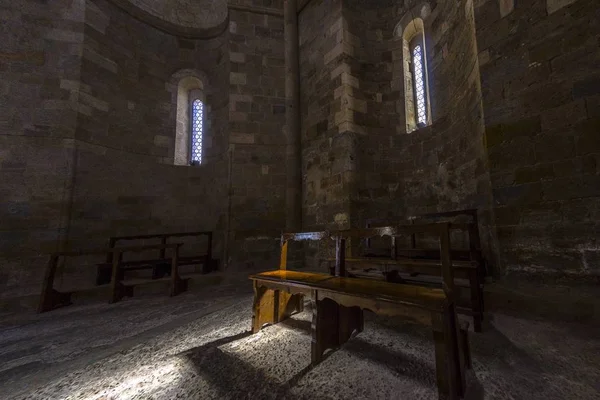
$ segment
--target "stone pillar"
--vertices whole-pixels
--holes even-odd
[[[299,73],[299,56],[297,0],[285,0],[284,7],[285,64],[286,122],[285,126],[286,152],[286,231],[301,230],[302,200],[301,148],[300,134]]]

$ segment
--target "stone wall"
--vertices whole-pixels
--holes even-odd
[[[109,236],[167,232],[216,230],[214,253],[221,258],[225,189],[217,183],[226,180],[226,165],[227,93],[221,90],[227,86],[226,37],[198,41],[179,39],[133,19],[111,3],[103,0],[88,0],[79,97],[85,109],[78,117],[76,137],[76,159],[69,234],[69,245],[74,248],[101,247]],[[204,78],[208,120],[205,124],[203,164],[196,167],[173,165],[176,112],[175,93],[177,83],[171,78],[179,71],[198,71]],[[74,260],[60,277],[68,281],[93,283],[94,268],[82,268],[83,260]]]
[[[351,74],[357,78],[358,83],[351,93],[354,101],[351,117],[359,138],[358,147],[357,190],[353,195],[352,219],[354,224],[364,227],[367,219],[376,218],[392,221],[424,213],[475,208],[480,210],[481,224],[480,228],[488,260],[493,264],[495,240],[489,221],[491,195],[485,150],[483,143],[483,117],[472,3],[468,1],[406,2],[401,6],[394,2],[372,3],[355,0],[346,2],[345,13],[347,20]],[[422,18],[424,24],[432,119],[431,125],[409,133],[406,131],[402,31],[413,18]]]
[[[597,235],[600,212],[599,121],[600,14],[595,0],[528,0],[515,4],[510,0],[412,1],[310,0],[299,16],[303,205],[303,229],[362,227],[370,217],[394,219],[427,212],[480,208],[486,255],[498,275],[508,272],[597,277],[599,258]],[[179,37],[133,17],[110,0],[66,0],[42,3],[30,0],[15,4],[5,1],[0,7],[1,30],[0,55],[0,298],[38,293],[48,253],[66,247],[101,246],[110,235],[205,229],[216,231],[214,252],[237,272],[274,267],[278,261],[279,235],[285,224],[285,105],[283,0],[230,0],[228,29],[208,40]],[[174,76],[183,70],[197,71],[205,78],[208,112],[205,163],[199,167],[173,166],[176,113]],[[402,42],[393,35],[398,24],[418,16],[424,20],[429,73],[432,125],[406,133]],[[67,263],[59,278],[90,282],[94,269]]]
[[[231,1],[229,35],[229,55],[231,70],[229,75],[230,93],[229,104],[230,110],[229,119],[231,167],[230,260],[235,268],[243,271],[255,267],[259,269],[271,268],[277,265],[280,233],[285,225],[285,138],[283,130],[285,119],[284,41],[283,34],[283,1]]]
[[[344,18],[342,12],[342,1],[332,1],[314,0],[309,3],[299,16],[300,71],[302,152],[303,188],[303,228],[309,230],[343,227],[348,224],[350,219],[350,201],[352,170],[353,136],[348,130],[346,106],[343,101],[349,85],[356,80],[347,72],[346,59],[344,49]]]
[[[0,58],[6,78],[2,82],[3,98],[11,100],[3,104],[2,167],[3,220],[9,223],[0,227],[2,256],[0,270],[2,297],[11,297],[37,294],[49,252],[65,248],[90,248],[104,245],[109,236],[171,231],[211,230],[215,232],[213,254],[242,267],[276,263],[279,236],[285,220],[285,166],[283,126],[285,120],[284,65],[282,2],[232,1],[229,29],[213,39],[188,39],[175,36],[133,17],[111,0],[89,0],[39,7],[29,1],[25,6],[1,8],[7,37]],[[177,104],[177,80],[183,71],[193,71],[204,80],[208,120],[205,126],[203,163],[200,167],[173,166]],[[92,285],[97,258],[69,262],[59,269],[57,284]]]
[[[0,298],[13,297],[23,293],[35,293],[40,286],[48,252],[55,251],[65,239],[68,225],[68,209],[72,192],[74,140],[78,110],[78,99],[70,94],[73,87],[77,87],[80,75],[80,63],[83,40],[84,8],[80,0],[41,3],[36,1],[4,2],[0,5],[0,128]]]
[[[486,146],[489,156],[497,227],[503,264],[508,272],[523,272],[540,278],[544,276],[597,276],[600,265],[600,249],[597,242],[600,217],[600,91],[600,11],[597,0],[531,0],[515,2],[511,0],[479,0],[475,9],[486,131]]]

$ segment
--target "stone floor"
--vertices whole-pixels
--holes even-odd
[[[0,399],[277,399],[435,399],[433,346],[428,329],[368,315],[364,331],[338,350],[330,353],[320,365],[310,369],[310,319],[307,311],[283,323],[265,328],[256,335],[249,335],[251,295],[246,288],[220,287],[197,293],[187,293],[174,298],[155,296],[130,299],[114,305],[102,304],[69,307],[40,315],[34,315],[0,322]],[[485,333],[471,335],[474,370],[469,374],[467,399],[600,399],[600,336],[597,328],[570,323],[559,323],[495,314]]]

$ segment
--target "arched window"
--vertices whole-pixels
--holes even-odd
[[[198,98],[194,98],[191,103],[191,127],[190,144],[191,148],[190,165],[198,165],[202,163],[202,159],[204,122],[204,104],[202,100]]]
[[[422,43],[418,42],[412,46],[411,54],[412,56],[412,62],[415,104],[416,108],[416,118],[417,126],[425,126],[427,123],[427,114],[426,95],[425,82],[424,59],[424,52]]]
[[[206,134],[208,108],[206,104],[205,86],[203,80],[197,76],[185,76],[179,79],[180,73],[175,76],[177,83],[176,106],[176,127],[174,161],[174,165],[200,165],[206,157],[205,156],[206,145],[207,141]]]
[[[399,24],[396,28],[395,34],[398,38],[401,35],[403,43],[403,62],[404,76],[405,106],[406,128],[407,133],[411,132],[417,129],[431,124],[431,111],[429,99],[428,71],[427,66],[427,55],[423,21],[421,18],[416,18],[409,22],[404,29]]]

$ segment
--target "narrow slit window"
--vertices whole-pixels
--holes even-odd
[[[432,113],[430,101],[429,80],[429,76],[427,64],[427,51],[423,19],[417,18],[406,24],[404,28],[399,24],[395,28],[394,34],[397,38],[402,40],[402,66],[400,67],[403,73],[404,93],[404,112],[406,132],[409,133],[432,124]],[[395,79],[400,75],[395,73]]]
[[[427,114],[424,71],[423,54],[423,47],[418,43],[413,49],[413,57],[414,78],[415,94],[417,117],[417,123],[425,125],[427,124]]]
[[[193,100],[192,107],[191,120],[192,124],[191,147],[191,158],[190,163],[193,165],[201,164],[202,160],[203,129],[204,115],[204,103],[199,99]]]

